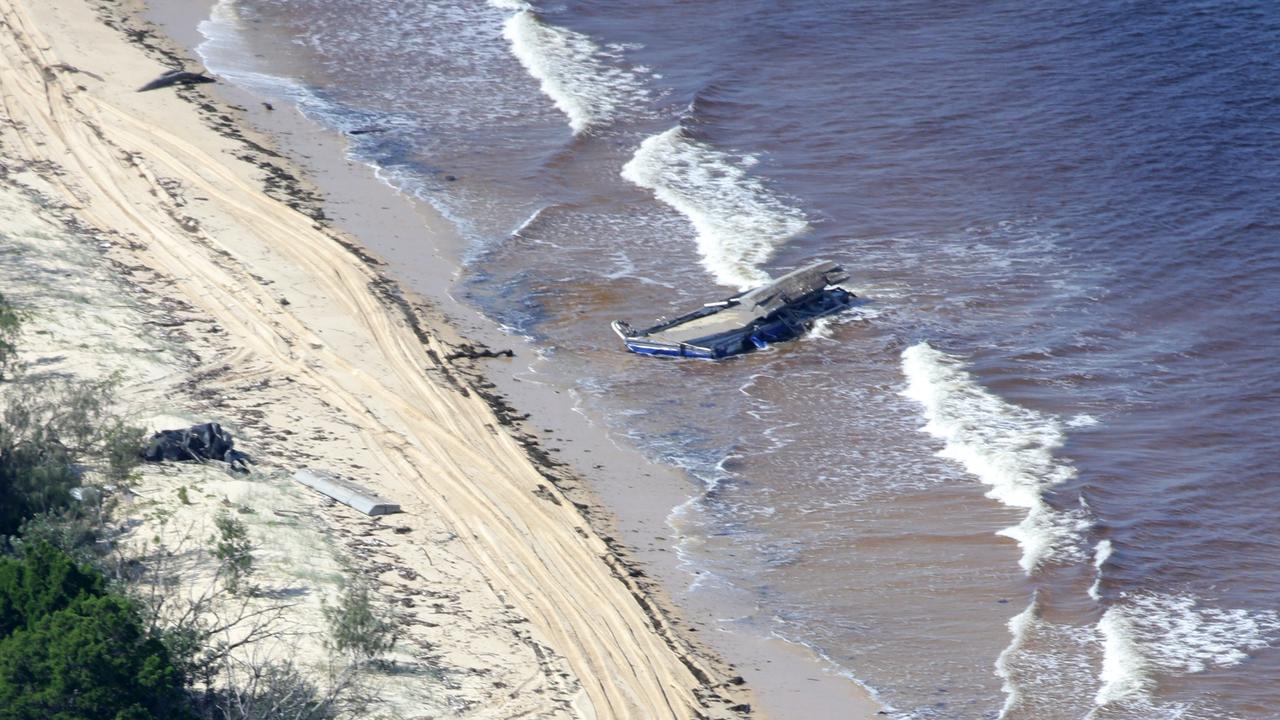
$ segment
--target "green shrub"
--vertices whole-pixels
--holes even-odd
[[[0,380],[4,379],[16,362],[16,341],[20,328],[20,316],[0,293]]]
[[[394,624],[380,612],[373,602],[369,585],[353,574],[343,583],[336,606],[324,605],[323,612],[329,626],[330,636],[333,647],[339,651],[349,653],[358,660],[372,660],[393,649],[396,640]]]
[[[101,436],[101,449],[105,464],[103,475],[110,482],[117,485],[125,485],[130,479],[134,470],[142,461],[141,452],[148,433],[144,428],[132,426],[118,420],[109,424]]]
[[[245,523],[231,516],[224,509],[215,519],[215,525],[219,534],[213,539],[214,545],[213,555],[220,561],[219,574],[224,578],[228,590],[236,595],[248,589],[243,583],[254,570],[253,550]]]
[[[124,482],[139,461],[143,432],[111,416],[109,408],[114,386],[114,381],[75,384],[46,378],[33,378],[13,383],[9,386],[5,405],[0,410],[0,535],[14,535],[24,520],[42,513],[56,512],[72,504],[71,490],[81,482],[80,465],[89,460],[101,461],[106,478],[118,483]]]
[[[17,422],[9,421],[12,415],[6,407],[5,417],[0,422],[0,535],[12,535],[17,532],[22,522],[32,516],[66,507],[73,501],[69,491],[79,484],[79,477],[71,451],[60,442],[53,431],[41,423],[22,422],[26,418],[19,417]]]
[[[94,596],[103,594],[102,577],[89,566],[76,563],[66,554],[46,543],[39,543],[28,547],[20,559],[0,558],[0,637],[7,636],[19,628],[29,627],[43,616],[62,610],[82,596]]]
[[[78,562],[94,563],[100,560],[95,550],[99,536],[99,524],[94,517],[82,511],[82,507],[78,504],[64,509],[39,514],[24,521],[19,530],[20,538],[10,538],[10,548],[19,555],[28,547],[42,543],[46,543],[66,553]]]
[[[173,666],[163,645],[144,631],[136,607],[126,598],[105,592],[102,577],[87,565],[77,564],[63,552],[42,543],[28,549],[22,558],[0,558],[0,689],[0,720],[154,720],[187,718],[182,674]]]

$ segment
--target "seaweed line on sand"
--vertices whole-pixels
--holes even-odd
[[[426,370],[440,376],[460,394],[474,393],[488,404],[501,426],[515,439],[542,476],[574,507],[585,525],[603,541],[609,552],[602,558],[613,576],[627,589],[649,620],[651,627],[702,686],[694,690],[705,710],[749,715],[742,678],[705,646],[691,637],[662,589],[629,558],[629,550],[609,532],[610,515],[568,465],[556,459],[529,428],[528,415],[521,415],[484,377],[475,357],[475,346],[455,336],[447,320],[424,299],[410,294],[384,270],[387,264],[354,239],[332,225],[323,208],[324,197],[304,179],[283,154],[269,146],[269,140],[248,136],[243,119],[235,116],[236,109],[206,95],[197,87],[183,87],[176,90],[178,97],[196,106],[208,127],[243,148],[237,158],[259,168],[264,193],[312,219],[313,227],[365,264],[376,278],[370,282],[370,291],[387,307],[397,312],[419,340],[435,366]],[[93,0],[93,7],[102,23],[119,32],[162,64],[173,68],[188,61],[149,23],[112,0]],[[538,496],[556,503],[556,496],[540,486]],[[435,347],[464,352],[442,354]]]

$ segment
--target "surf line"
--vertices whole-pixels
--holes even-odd
[[[573,133],[578,135],[612,121],[626,110],[641,107],[648,102],[650,95],[642,68],[619,67],[609,62],[609,54],[586,35],[544,21],[533,6],[519,0],[490,0],[491,7],[514,12],[504,21],[502,34],[509,44],[512,53],[530,76],[539,81],[541,90],[567,118]]]
[[[804,213],[767,188],[763,180],[747,171],[756,163],[755,157],[731,155],[690,137],[682,127],[677,126],[645,139],[622,170],[621,176],[635,185],[653,192],[656,198],[679,212],[693,225],[702,265],[718,284],[746,290],[768,282],[771,276],[761,268],[786,241],[809,229]]]
[[[1023,551],[1019,563],[1028,576],[1046,561],[1082,561],[1081,535],[1092,526],[1084,510],[1056,511],[1045,500],[1042,494],[1077,476],[1074,466],[1053,454],[1066,440],[1060,420],[1006,401],[979,385],[962,360],[920,342],[902,351],[902,367],[908,383],[902,394],[923,406],[926,423],[922,430],[945,442],[938,455],[958,462],[971,474],[990,487],[987,496],[1008,506],[1025,509],[1028,513],[1022,522],[997,533],[1015,540]]]
[[[1047,503],[1043,493],[1077,476],[1076,468],[1054,454],[1065,442],[1064,426],[1058,419],[1006,401],[979,384],[962,359],[937,350],[924,341],[904,349],[901,363],[907,384],[901,394],[921,405],[926,423],[920,430],[945,442],[937,455],[960,463],[965,470],[990,488],[985,495],[1005,505],[1027,510],[1022,522],[997,533],[1015,540],[1021,549],[1019,565],[1028,577],[1047,561],[1083,561],[1082,536],[1092,525],[1085,507],[1060,513]],[[1025,609],[1007,623],[1013,640],[997,659],[994,667],[1007,697],[998,717],[1005,718],[1023,699],[1012,667],[1040,613],[1038,591]]]

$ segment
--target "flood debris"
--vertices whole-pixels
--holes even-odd
[[[383,515],[401,512],[400,505],[384,498],[362,486],[342,478],[329,471],[303,468],[297,471],[293,476],[296,481],[369,516]]]
[[[137,92],[143,92],[175,85],[187,85],[217,82],[214,78],[198,73],[176,69],[165,72],[155,79],[138,88]]]
[[[621,320],[612,322],[612,328],[630,351],[641,355],[717,359],[766,347],[770,344],[795,339],[812,330],[817,319],[852,308],[857,296],[839,284],[850,279],[842,266],[830,261],[817,261],[761,286],[724,300],[708,303],[694,311],[670,320],[661,319],[652,327],[640,330]]]
[[[248,464],[253,462],[250,456],[235,449],[233,437],[217,423],[202,423],[184,429],[162,430],[154,434],[142,454],[144,459],[151,462],[170,461],[188,461],[203,462],[210,460],[226,462],[230,471],[237,472],[249,472]]]

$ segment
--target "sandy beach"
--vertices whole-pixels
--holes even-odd
[[[536,0],[0,0],[0,432],[4,453],[0,561],[66,596],[32,614],[33,591],[6,569],[2,590],[27,617],[0,636],[0,710],[38,719],[61,712],[170,718],[190,707],[202,717],[281,717],[281,701],[314,719],[562,718],[1010,720],[1271,718],[1280,703],[1280,567],[1275,553],[1280,376],[1273,345],[1280,260],[1273,215],[1280,108],[1266,81],[1280,68],[1280,16],[1268,5],[1012,3],[994,7],[921,3],[543,2]],[[661,361],[627,352],[609,324],[675,316],[822,259],[843,265],[859,300],[845,312],[722,362]],[[239,473],[235,453],[145,463],[135,451],[151,433],[218,422],[253,463]],[[371,517],[298,481],[300,471],[329,473],[399,506]],[[201,83],[140,89],[173,69],[206,74]],[[62,582],[76,560],[83,588]]]
[[[198,87],[139,94],[134,89],[178,61],[171,46],[138,23],[139,8],[71,1],[46,4],[4,2],[4,58],[0,73],[5,103],[4,166],[12,209],[4,231],[31,239],[28,255],[51,252],[46,225],[61,233],[60,265],[44,274],[9,273],[7,291],[38,307],[33,358],[76,376],[119,372],[128,411],[155,428],[213,418],[231,427],[260,462],[254,485],[202,469],[146,473],[138,494],[195,524],[218,501],[268,513],[310,515],[286,533],[268,524],[256,528],[279,578],[321,577],[335,566],[325,546],[368,561],[388,601],[400,605],[407,635],[434,667],[449,670],[448,693],[432,691],[439,674],[390,694],[401,706],[453,716],[724,717],[746,714],[753,700],[736,670],[687,635],[675,610],[606,534],[612,520],[593,494],[513,425],[514,409],[492,406],[487,381],[465,360],[467,343],[425,304],[406,295],[368,251],[325,221],[317,196],[279,154],[240,123],[239,109],[219,104]],[[303,492],[287,480],[292,469],[321,467],[354,478],[403,505],[406,512],[383,524]],[[186,483],[209,501],[175,509],[172,491]],[[846,717],[874,711],[871,703],[854,695]],[[298,613],[314,612],[324,593],[319,591]],[[51,290],[72,277],[65,299]],[[447,602],[414,602],[424,594]]]
[[[115,415],[152,430],[219,422],[256,463],[244,476],[217,462],[148,463],[128,478],[91,456],[63,477],[101,488],[112,510],[93,551],[120,561],[103,572],[141,603],[170,591],[219,618],[270,616],[275,625],[215,675],[186,670],[188,698],[235,693],[237,667],[297,667],[307,684],[330,688],[349,669],[366,681],[346,717],[762,717],[1017,720],[1269,717],[1277,701],[1280,567],[1266,539],[1277,497],[1266,459],[1276,455],[1274,352],[1262,342],[1274,322],[1276,158],[1264,150],[1280,115],[1263,79],[1280,67],[1278,17],[1268,8],[1174,4],[1155,11],[1118,3],[950,8],[921,4],[427,0],[415,4],[304,0],[0,0],[0,294],[20,313],[19,375],[0,387],[6,407],[21,407],[25,387],[114,379]],[[608,325],[674,315],[822,258],[846,266],[860,304],[799,336],[717,364],[657,361],[626,352]],[[351,660],[333,613],[357,588],[393,626],[398,641]],[[300,469],[330,471],[402,505],[399,514],[370,518],[295,482]],[[172,67],[210,74],[217,82],[137,92]],[[227,527],[252,548],[251,577],[227,574]],[[209,649],[238,643],[243,630],[222,630]]]
[[[312,500],[322,533],[379,562],[406,592],[446,592],[449,608],[419,602],[406,619],[443,668],[472,668],[483,680],[457,684],[449,692],[450,715],[477,717],[726,717],[744,714],[750,699],[728,666],[673,627],[671,610],[647,591],[583,513],[588,504],[567,496],[529,449],[450,361],[463,342],[424,306],[407,296],[356,243],[328,226],[308,189],[276,154],[238,125],[235,111],[207,98],[198,87],[136,94],[136,88],[176,61],[167,43],[140,28],[117,3],[4,1],[0,87],[4,101],[4,164],[16,207],[36,207],[46,220],[9,216],[7,232],[41,221],[95,243],[101,259],[86,265],[103,276],[96,297],[116,309],[117,328],[160,346],[143,365],[128,359],[137,347],[58,347],[59,338],[71,343],[77,330],[45,315],[46,342],[35,351],[66,358],[79,352],[89,368],[120,357],[124,400],[137,416],[213,417],[227,424],[260,461],[258,473],[278,479],[299,466],[324,468],[357,479],[405,507],[387,526]],[[303,497],[291,485],[277,482],[278,493],[231,487],[216,478],[206,495],[278,507]],[[111,308],[82,307],[90,327]],[[73,287],[88,275],[73,268],[61,280]]]

